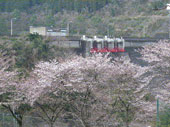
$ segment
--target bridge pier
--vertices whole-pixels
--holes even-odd
[[[81,40],[80,43],[81,43],[82,55],[83,57],[87,57],[90,56],[90,51],[91,45],[89,41],[87,41]]]

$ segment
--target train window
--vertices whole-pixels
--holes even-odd
[[[108,49],[113,49],[114,47],[114,43],[108,43]]]
[[[97,48],[97,42],[95,42],[97,41],[93,42],[93,48]]]
[[[102,49],[102,44],[100,43],[98,43],[97,46],[98,49]]]
[[[115,42],[114,44],[114,48],[118,48],[118,42]]]
[[[108,48],[109,44],[108,42],[104,42],[104,48]]]
[[[123,42],[121,42],[118,44],[119,48],[125,48],[123,46]]]

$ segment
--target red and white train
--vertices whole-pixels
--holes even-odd
[[[103,38],[97,38],[95,35],[94,38],[88,38],[84,35],[82,38],[83,41],[89,42],[90,49],[90,53],[105,53],[109,52],[114,53],[121,52],[125,52],[125,42],[123,38],[109,38],[106,36]]]

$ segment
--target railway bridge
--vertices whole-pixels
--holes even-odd
[[[81,50],[82,55],[86,57],[87,56],[92,52],[126,52],[126,49],[136,48],[141,47],[145,45],[146,45],[158,42],[160,40],[164,38],[138,38],[128,37],[114,38],[110,38],[106,36],[105,37],[101,37],[93,36],[95,37],[90,37],[83,35],[85,36],[76,36],[58,37],[47,37],[50,39],[50,43],[53,45],[59,46],[60,47],[73,48]],[[128,49],[127,52],[129,51]]]

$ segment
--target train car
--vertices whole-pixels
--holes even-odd
[[[104,37],[106,38],[97,38],[95,35],[94,38],[90,40],[90,53],[97,53],[95,52],[99,53],[97,52],[104,53],[110,52],[112,53],[125,52],[124,46],[125,48],[124,42],[125,42],[123,38],[107,38],[107,36]]]

